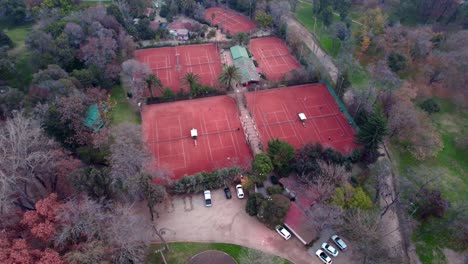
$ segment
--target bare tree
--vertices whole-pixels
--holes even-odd
[[[322,202],[330,198],[334,193],[337,186],[340,186],[348,181],[350,177],[350,173],[346,171],[345,166],[321,160],[317,160],[317,163],[320,169],[320,173],[317,173],[316,176],[311,179],[313,182],[310,186],[313,191],[318,194],[317,201]]]
[[[389,250],[383,245],[381,236],[379,231],[380,229],[380,221],[379,212],[359,209],[350,209],[345,212],[343,216],[344,220],[341,226],[342,230],[346,237],[352,240],[355,244],[355,248],[364,255],[364,263],[376,263],[393,264],[402,263],[401,257],[391,257],[389,254]]]
[[[111,176],[114,188],[120,189],[126,193],[125,199],[135,200],[144,197],[140,187],[139,178],[140,173],[150,168],[153,157],[143,142],[141,126],[128,123],[123,123],[114,128],[112,135],[113,137],[113,142],[110,147],[110,153],[109,161],[111,168]]]
[[[105,224],[105,239],[112,249],[112,258],[114,263],[143,263],[146,255],[146,250],[150,243],[152,237],[151,232],[147,232],[152,228],[148,220],[140,215],[132,211],[132,206],[119,206],[112,210],[111,217],[108,218]]]
[[[106,205],[95,201],[86,196],[81,196],[70,200],[60,208],[57,217],[59,219],[61,227],[56,235],[55,242],[59,247],[65,248],[71,245],[77,244],[81,242],[89,242],[97,238],[101,238],[104,236],[103,231],[102,224],[106,222],[108,215],[106,211],[110,208]]]
[[[133,105],[136,106],[141,100],[141,99],[145,97],[145,90],[147,86],[146,81],[151,72],[148,66],[137,61],[132,59],[122,62],[122,66],[121,79],[123,84],[128,93],[132,95],[130,99]]]
[[[312,228],[317,235],[324,229],[329,228],[334,228],[340,226],[343,222],[343,212],[342,208],[338,207],[338,206],[326,205],[322,203],[318,203],[313,205],[310,209],[306,211],[307,219],[308,217],[307,226],[308,228]]]
[[[0,213],[4,213],[11,209],[15,205],[23,209],[32,210],[37,200],[44,198],[53,191],[57,184],[56,166],[62,154],[59,150],[59,146],[52,140],[46,137],[42,131],[40,125],[40,121],[26,116],[21,112],[10,119],[8,119],[0,129]]]

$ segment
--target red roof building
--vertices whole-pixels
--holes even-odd
[[[316,199],[316,195],[310,190],[304,190],[303,185],[299,184],[295,178],[293,176],[286,178],[282,178],[279,180],[281,185],[290,193],[294,193],[295,197],[295,201],[291,202],[291,206],[285,219],[284,225],[305,245],[307,245],[316,239],[317,235],[312,225],[308,224],[308,217],[306,213],[314,204]]]

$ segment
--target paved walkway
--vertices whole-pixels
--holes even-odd
[[[245,97],[245,93],[247,92],[245,87],[239,87],[235,92],[234,97],[236,101],[239,111],[241,121],[244,131],[247,140],[250,145],[253,154],[255,155],[261,153],[262,151],[260,148],[261,140],[255,121],[251,115],[250,112],[245,105],[246,101]]]

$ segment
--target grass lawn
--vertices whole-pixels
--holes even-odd
[[[111,97],[116,103],[112,111],[112,123],[115,125],[125,122],[140,124],[141,120],[138,113],[134,112],[134,110],[127,100],[125,91],[121,85],[113,87],[111,94]]]
[[[176,242],[174,243],[170,243],[170,251],[164,254],[167,262],[173,264],[186,264],[188,260],[193,256],[201,252],[208,250],[216,250],[224,252],[228,254],[234,258],[238,263],[240,258],[240,257],[248,248],[232,244],[220,243],[206,243],[184,242]],[[160,244],[154,244],[149,248],[150,253],[148,257],[148,263],[155,264],[163,264],[160,253],[155,254],[154,251],[162,247]],[[280,260],[285,264],[292,263],[286,260],[276,257]]]
[[[438,100],[441,104],[441,112],[433,114],[431,117],[441,136],[444,143],[444,149],[439,153],[437,157],[423,161],[419,161],[412,157],[408,152],[404,151],[398,145],[393,147],[393,152],[399,167],[400,176],[405,178],[411,182],[413,173],[434,174],[428,176],[440,176],[440,181],[437,185],[441,190],[444,198],[450,201],[452,208],[460,207],[468,201],[468,150],[458,147],[454,138],[468,134],[468,113],[458,108],[448,100]],[[444,224],[449,220],[454,212],[449,210],[442,219],[432,219],[417,229],[413,235],[413,240],[416,245],[416,250],[420,258],[423,263],[438,263],[443,262],[445,258],[441,250],[446,247],[456,250],[467,250],[468,246],[455,243],[451,238],[453,237],[448,230],[444,228]]]
[[[321,47],[329,54],[334,57],[337,55],[340,49],[340,41],[332,37],[330,31],[319,19],[315,20],[313,13],[313,8],[311,4],[302,2],[299,2],[295,13],[296,17],[309,31],[313,33],[318,40]],[[334,16],[334,21],[339,21],[339,16]],[[316,21],[315,30],[314,32],[314,25]]]
[[[4,31],[10,38],[14,43],[15,45],[15,49],[20,49],[24,47],[24,42],[26,38],[27,35],[31,32],[32,28],[32,24],[30,23],[23,24],[21,25],[17,25],[9,23],[8,21],[0,20],[0,30]]]

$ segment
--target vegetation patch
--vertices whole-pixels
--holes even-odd
[[[111,94],[111,98],[115,103],[114,107],[113,107],[111,116],[112,118],[112,123],[115,125],[125,122],[140,124],[141,120],[137,113],[134,110],[130,104],[127,99],[126,93],[122,86],[118,85],[113,87]]]
[[[167,263],[176,264],[185,264],[193,256],[201,252],[208,250],[216,250],[224,252],[231,256],[239,263],[245,255],[253,255],[248,251],[254,251],[254,253],[262,254],[261,252],[237,245],[222,243],[206,243],[184,242],[169,243],[170,251],[166,253],[164,253]],[[161,257],[160,253],[155,253],[155,251],[163,247],[159,244],[155,244],[150,247],[149,252],[148,263],[155,264],[160,264],[164,263]],[[287,260],[271,255],[266,255],[273,261],[267,263],[274,263],[283,264],[292,263]]]

